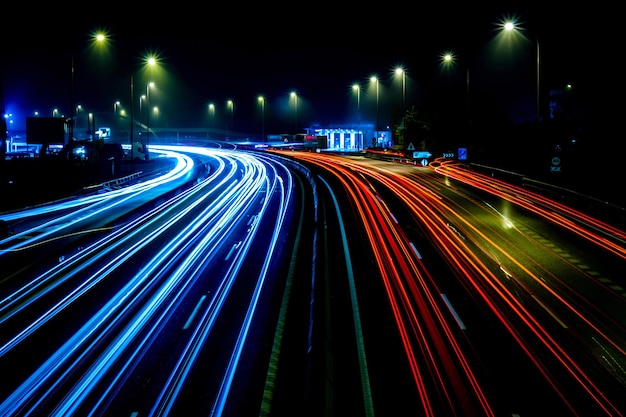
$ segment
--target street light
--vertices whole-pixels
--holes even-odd
[[[88,137],[92,142],[94,139],[94,133],[95,129],[92,129],[92,126],[95,126],[95,116],[94,114],[90,112],[87,116],[87,133]]]
[[[263,96],[258,96],[258,101],[261,105],[261,118],[262,136],[261,134],[262,141],[265,141],[265,126],[264,128],[265,121],[264,123],[265,117],[265,101]]]
[[[360,85],[358,84],[354,84],[352,87],[353,91],[356,91],[357,97],[357,117],[360,125]]]
[[[470,73],[469,66],[466,66],[466,110],[468,122],[470,119]],[[441,56],[441,65],[449,67],[456,65],[456,57],[454,53],[450,51],[446,51]]]
[[[540,48],[539,41],[535,36],[536,56],[536,121],[539,122],[541,121],[540,101]],[[505,32],[517,32],[523,30],[523,28],[518,28],[515,22],[509,21],[504,23],[502,27]]]
[[[149,129],[150,121],[150,108],[149,99],[150,95],[149,93],[151,88],[155,86],[154,82],[149,82],[146,86],[146,145],[146,150],[148,149],[150,136],[150,127]],[[154,58],[150,58],[148,62],[150,64],[148,65],[153,65],[153,61],[151,64],[150,61]],[[146,152],[146,159],[148,159],[148,152]]]
[[[210,118],[210,127],[214,127],[215,111],[215,107],[213,103],[211,103],[208,105],[208,109]]]
[[[134,146],[133,129],[133,121],[134,99],[134,75],[131,70],[130,79],[130,104],[131,102],[129,120],[130,118],[130,130],[129,134],[130,140],[130,156],[131,162],[134,166],[134,159],[133,150]],[[148,57],[146,60],[147,65],[153,66],[157,63],[155,57]],[[141,118],[141,96],[140,99],[140,111],[139,118]],[[146,157],[148,157],[149,153],[148,149],[146,147]]]
[[[406,85],[406,72],[403,68],[399,67],[398,66],[395,70],[396,75],[401,75],[402,77],[402,86],[401,90],[402,102],[402,108],[401,106],[402,114],[402,118],[404,115],[405,105]]]
[[[296,92],[291,92],[290,95],[294,100],[294,118],[295,132],[293,133],[297,134],[298,132],[298,96]]]
[[[70,95],[70,116],[68,122],[68,138],[69,154],[72,154],[73,143],[74,139],[75,117],[75,107],[74,103],[75,97],[75,57],[74,46],[73,44],[71,54]],[[92,38],[95,43],[101,44],[105,44],[107,38],[106,33],[99,32],[94,34]]]
[[[370,79],[371,82],[375,82],[376,84],[376,132],[378,132],[379,126],[379,81],[377,77],[373,75]]]
[[[155,115],[155,121],[156,119],[154,126],[155,124],[155,128],[156,127],[159,121],[159,109],[156,105],[155,107],[154,105],[153,112]]]
[[[228,100],[227,103],[231,113],[231,125],[230,129],[233,130],[234,130],[234,101],[232,100]]]

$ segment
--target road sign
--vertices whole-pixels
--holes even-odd
[[[467,158],[467,149],[465,148],[458,148],[458,160],[466,160]]]
[[[413,153],[413,158],[416,159],[425,159],[431,157],[432,155],[430,152],[426,151],[416,151],[414,152]]]

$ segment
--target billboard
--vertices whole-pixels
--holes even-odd
[[[26,117],[26,140],[27,144],[54,145],[65,145],[65,119],[56,117]]]

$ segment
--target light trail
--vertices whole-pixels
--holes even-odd
[[[117,274],[123,266],[143,251],[175,232],[165,245],[101,308],[0,404],[0,414],[11,414],[18,411],[32,413],[57,401],[51,415],[65,415],[105,409],[128,378],[128,374],[172,317],[184,296],[198,280],[201,272],[224,247],[234,233],[243,233],[243,239],[230,259],[225,256],[220,262],[228,265],[219,285],[211,292],[208,304],[189,318],[188,329],[194,329],[169,382],[163,387],[164,393],[155,403],[155,409],[172,407],[185,381],[186,377],[222,308],[255,239],[259,228],[274,219],[274,233],[249,306],[228,372],[224,376],[224,380],[218,403],[223,405],[226,399],[269,268],[282,228],[285,212],[291,201],[292,181],[289,175],[285,184],[275,169],[269,176],[265,168],[271,165],[254,156],[228,151],[185,149],[218,160],[221,167],[204,181],[166,201],[114,233],[99,240],[41,276],[37,277],[2,301],[2,323],[22,317],[30,306],[53,294],[54,290],[74,280],[81,283],[53,304],[16,335],[3,334],[5,341],[0,348],[0,359],[14,349],[74,303]],[[70,374],[78,375],[78,379],[58,397]],[[106,264],[89,273],[88,267],[101,262]],[[80,277],[81,270],[92,275]],[[93,397],[100,399],[89,406]],[[89,366],[82,365],[89,358]],[[267,210],[271,202],[273,211]]]

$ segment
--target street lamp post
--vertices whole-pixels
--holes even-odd
[[[231,113],[231,123],[230,130],[234,130],[234,101],[232,100],[228,100],[227,103]]]
[[[361,89],[359,84],[353,84],[352,89],[356,92],[357,100],[357,114],[358,132],[358,150],[362,149],[363,145],[363,139],[361,131],[360,132],[361,126],[361,122],[360,101],[360,93]]]
[[[536,56],[536,80],[536,115],[535,119],[536,123],[535,140],[535,150],[534,154],[538,163],[540,155],[540,131],[541,113],[540,90],[540,51],[539,40],[535,36]],[[503,28],[504,32],[516,32],[518,28],[514,22],[509,21],[504,23]]]
[[[357,118],[360,126],[360,85],[358,84],[354,84],[352,87],[353,91],[356,91],[357,97]]]
[[[153,112],[155,115],[155,119],[154,128],[156,128],[159,123],[159,118],[160,112],[159,114],[159,109],[156,105],[155,107],[154,105]]]
[[[536,121],[539,122],[541,121],[540,93],[540,48],[539,41],[535,36],[536,58]],[[514,22],[507,22],[503,24],[503,29],[508,32],[512,32],[518,29]]]
[[[465,82],[466,86],[466,108],[467,120],[470,121],[470,71],[469,66],[466,66],[466,78]],[[441,56],[442,60],[442,64],[446,66],[455,65],[456,63],[456,56],[451,52],[446,52]]]
[[[376,84],[376,132],[378,132],[379,128],[379,81],[377,77],[373,75],[370,79],[371,82],[375,82]]]
[[[215,107],[213,103],[210,103],[208,106],[209,113],[210,119],[210,127],[214,127],[215,126],[214,121],[215,123]]]
[[[150,88],[154,87],[154,82],[149,82],[146,86],[146,142],[145,146],[146,150],[146,160],[150,159],[149,158],[149,151],[150,129],[150,113],[149,96]]]
[[[134,169],[134,162],[133,147],[134,143],[133,138],[133,119],[134,97],[134,78],[131,72],[130,79],[130,108],[129,115],[130,125],[129,129],[130,153],[131,169]],[[140,105],[141,103],[141,97],[140,99]]]
[[[262,131],[261,139],[264,143],[265,141],[265,101],[263,96],[258,96],[258,101],[261,105],[261,133]]]
[[[406,86],[406,72],[403,68],[399,67],[395,69],[395,73],[402,76],[401,93],[401,99],[402,97],[401,105],[402,115],[404,115],[405,106]]]
[[[295,130],[294,134],[298,134],[298,96],[296,92],[291,92],[290,95],[294,100],[294,122]]]

